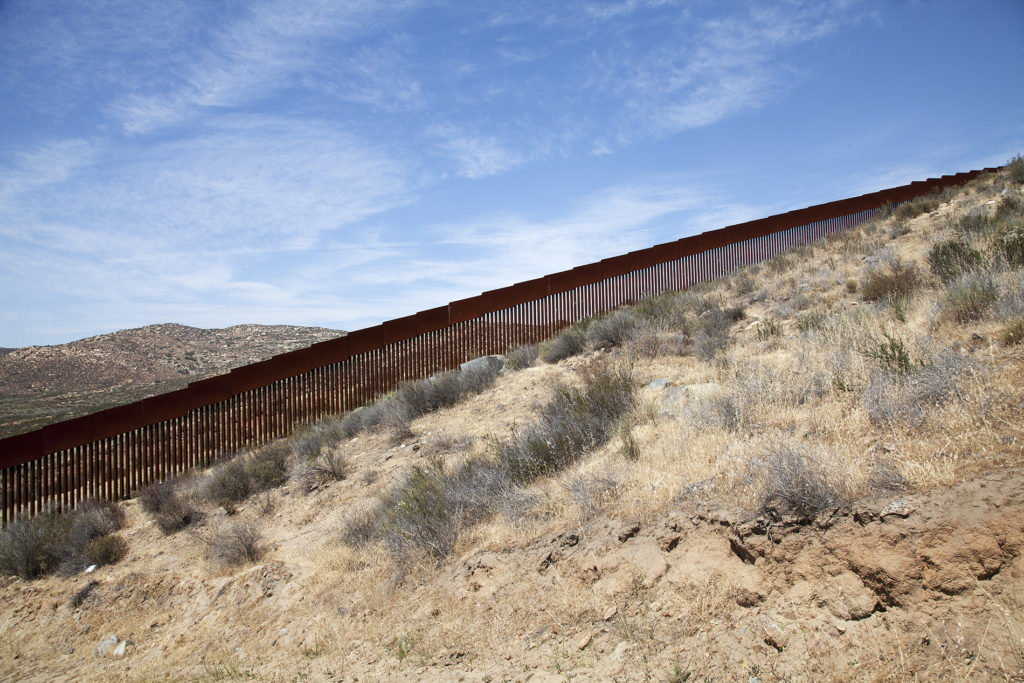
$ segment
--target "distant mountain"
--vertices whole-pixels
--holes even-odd
[[[169,323],[113,332],[60,345],[0,349],[0,436],[29,430],[44,424],[179,388],[190,382],[285,352],[344,335],[344,331],[323,328],[276,325],[239,325],[221,329],[204,329]]]

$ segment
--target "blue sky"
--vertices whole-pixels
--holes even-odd
[[[2,0],[0,12],[0,347],[58,343],[119,329],[170,321],[207,328],[256,321],[354,329],[533,277],[724,225],[937,175],[1004,163],[1024,147],[1024,3],[1017,1],[674,2],[670,0],[595,2],[268,1],[264,2]]]

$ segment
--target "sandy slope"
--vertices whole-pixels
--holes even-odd
[[[207,561],[204,543],[228,517],[210,505],[203,525],[163,536],[134,501],[127,502],[129,558],[89,575],[5,581],[0,588],[0,678],[15,680],[704,680],[1021,680],[1024,672],[1024,349],[998,343],[999,332],[1024,298],[1020,270],[995,274],[1002,288],[989,314],[963,324],[943,318],[946,287],[928,281],[904,308],[868,303],[847,283],[893,253],[924,268],[924,253],[946,231],[947,218],[996,202],[1004,185],[988,179],[900,229],[886,221],[732,279],[709,293],[745,305],[747,317],[733,324],[725,357],[709,363],[692,355],[639,357],[634,347],[583,356],[502,376],[493,389],[412,423],[413,440],[394,446],[382,434],[365,434],[336,447],[352,461],[351,476],[306,493],[294,483],[242,503],[234,517],[262,524],[266,553],[258,563],[223,569]],[[436,458],[450,464],[487,453],[489,441],[528,421],[553,384],[599,356],[632,360],[641,403],[632,430],[640,456],[629,460],[617,438],[559,475],[530,486],[531,510],[465,528],[452,558],[399,567],[382,547],[352,548],[339,541],[346,522],[417,464]],[[807,518],[758,514],[765,460],[778,443],[807,450],[832,486],[850,501]],[[914,358],[928,358],[948,375],[920,375],[953,388],[920,401],[912,385],[886,384],[860,345],[883,329],[899,334]],[[112,633],[130,642],[123,658],[97,657],[93,649]],[[759,338],[760,325],[771,318],[781,321],[782,334]],[[817,328],[800,330],[810,315],[820,315]],[[92,585],[76,607],[70,599]]]

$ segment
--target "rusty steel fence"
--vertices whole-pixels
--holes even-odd
[[[565,326],[639,300],[711,280],[868,220],[884,205],[897,205],[918,196],[966,182],[979,174],[998,170],[988,168],[929,180],[781,214],[688,237],[520,283],[374,326],[192,383],[185,388],[0,440],[0,519],[5,526],[18,515],[70,509],[85,498],[119,499],[150,483],[286,435],[304,424],[360,407],[397,388],[401,382],[456,368],[468,359],[548,339]]]

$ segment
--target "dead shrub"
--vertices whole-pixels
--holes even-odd
[[[346,455],[337,451],[328,451],[311,458],[301,458],[296,461],[292,470],[292,479],[297,482],[304,491],[311,491],[328,482],[342,480],[348,477],[351,470],[351,464]]]
[[[491,357],[487,359],[494,362],[485,363],[476,363],[458,373],[459,392],[456,398],[445,406],[454,404],[466,397],[479,394],[493,386],[503,366],[499,359]]]
[[[738,431],[741,423],[740,406],[735,396],[731,395],[717,395],[704,398],[689,405],[689,416],[695,426],[706,428],[715,428],[730,432]]]
[[[473,458],[450,472],[439,459],[434,459],[425,467],[414,466],[402,482],[382,496],[375,507],[353,518],[346,527],[343,538],[357,544],[380,539],[399,564],[409,563],[422,553],[438,561],[451,555],[461,531],[500,510],[505,511],[516,502],[511,479],[498,462],[483,458]]]
[[[68,515],[68,528],[60,551],[61,559],[59,569],[63,574],[75,574],[91,564],[100,564],[89,559],[87,549],[95,542],[107,537],[122,528],[124,521],[124,511],[117,503],[90,499],[85,501],[73,512]]]
[[[83,550],[84,561],[88,565],[104,566],[117,563],[127,555],[128,549],[127,542],[119,535],[113,534],[96,537],[86,545]]]
[[[152,514],[152,518],[163,534],[169,535],[200,522],[204,517],[202,510],[189,498],[185,497],[171,486],[170,490],[171,495],[164,499],[159,509]]]
[[[507,355],[506,367],[512,370],[522,370],[530,367],[537,361],[539,354],[539,347],[535,344],[529,344],[513,348]]]
[[[206,492],[210,501],[229,510],[233,510],[236,504],[242,502],[255,490],[248,471],[240,457],[236,457],[215,467],[207,484]]]
[[[578,330],[571,328],[542,344],[540,351],[540,358],[546,363],[552,364],[582,353],[585,349],[583,334]]]
[[[906,264],[897,258],[869,270],[862,279],[860,288],[863,298],[868,301],[894,300],[907,298],[918,288],[921,279],[917,268],[911,264]]]
[[[931,413],[955,396],[959,396],[960,384],[966,376],[976,371],[976,364],[971,358],[943,348],[930,361],[911,364],[905,373],[877,372],[872,374],[862,396],[869,417],[874,424],[904,423],[913,426],[920,426],[926,421]]]
[[[871,490],[885,493],[889,493],[903,491],[908,488],[908,483],[905,477],[901,474],[892,460],[888,459],[879,459],[872,466],[867,482],[868,485]]]
[[[289,457],[291,453],[291,447],[284,441],[277,441],[261,448],[252,453],[245,459],[244,466],[252,492],[261,491],[279,486],[287,481],[288,475]]]
[[[610,349],[623,345],[630,337],[639,322],[631,312],[619,310],[593,322],[588,328],[586,334],[586,343],[591,347],[597,349]]]
[[[301,458],[315,457],[325,448],[330,448],[338,444],[345,437],[345,430],[342,426],[342,421],[336,420],[325,420],[315,424],[306,431],[291,438],[290,442],[295,454]]]
[[[114,533],[123,527],[126,515],[120,505],[114,502],[89,499],[81,504],[71,515],[71,523],[69,533],[69,542],[77,548],[83,548],[94,539]]]
[[[6,575],[15,575],[25,579],[34,579],[54,571],[60,563],[65,547],[69,523],[68,516],[52,513],[43,513],[32,517],[22,517],[15,520],[0,535],[0,572]]]
[[[577,474],[569,477],[561,483],[562,488],[569,494],[573,501],[581,510],[585,519],[593,517],[614,494],[620,484],[617,478],[610,474],[606,476],[593,474],[587,475]]]
[[[977,320],[981,318],[997,299],[995,284],[990,276],[976,273],[970,273],[963,276],[949,287],[941,302],[943,314],[961,324]]]
[[[215,564],[227,567],[235,566],[248,562],[255,562],[261,557],[264,551],[262,544],[262,534],[260,528],[255,522],[243,521],[237,521],[226,524],[209,538],[207,544],[207,555],[209,560]]]
[[[770,517],[778,517],[788,514],[806,518],[811,517],[822,511],[842,504],[842,496],[829,482],[819,462],[810,454],[798,447],[790,444],[778,444],[770,448],[758,464],[763,481],[758,507],[760,513]]]
[[[170,498],[174,497],[175,493],[175,484],[173,479],[162,480],[155,482],[139,490],[136,495],[143,509],[147,512],[152,514],[158,512]]]

